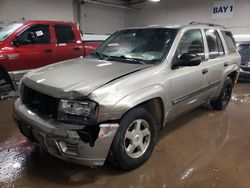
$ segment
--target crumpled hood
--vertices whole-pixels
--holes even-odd
[[[24,77],[23,82],[30,87],[45,94],[50,95],[56,97],[74,98],[86,96],[98,88],[115,79],[142,69],[149,65],[132,64],[115,62],[109,61],[99,60],[92,58],[78,58],[70,60],[51,65],[45,67],[29,73]]]

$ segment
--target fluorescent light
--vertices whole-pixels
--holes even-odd
[[[155,2],[160,2],[160,0],[150,0],[148,1]]]

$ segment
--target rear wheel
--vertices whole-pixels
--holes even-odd
[[[219,97],[215,101],[211,101],[211,103],[210,103],[213,109],[218,110],[223,110],[228,104],[231,98],[232,93],[233,85],[232,79],[229,77],[227,77],[225,82],[220,93]]]
[[[150,156],[154,148],[157,138],[157,125],[155,120],[152,114],[143,108],[139,107],[134,109],[130,111],[124,116],[120,122],[120,126],[114,139],[111,147],[110,154],[112,158],[112,163],[119,167],[123,169],[133,169],[139,166],[145,162]]]

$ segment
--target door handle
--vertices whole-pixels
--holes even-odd
[[[79,47],[74,47],[73,50],[80,51],[82,49]]]
[[[224,62],[224,67],[226,67],[230,64],[227,62],[225,64]]]
[[[202,74],[207,74],[208,73],[208,69],[206,68],[202,70]]]
[[[46,49],[42,52],[47,53],[51,53],[54,52],[50,49]]]

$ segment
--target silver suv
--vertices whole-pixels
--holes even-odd
[[[22,80],[20,88],[22,96],[16,100],[14,108],[14,117],[20,130],[24,135],[44,148],[51,154],[67,161],[90,166],[102,166],[107,158],[114,164],[123,169],[133,169],[144,163],[150,156],[156,143],[159,131],[170,121],[180,115],[205,103],[209,102],[214,110],[223,110],[229,102],[234,84],[237,80],[240,67],[240,56],[236,51],[235,42],[230,32],[224,27],[211,24],[193,23],[183,26],[164,27],[156,26],[132,28],[120,30],[107,39],[90,57],[70,60],[47,66],[26,74]]]

